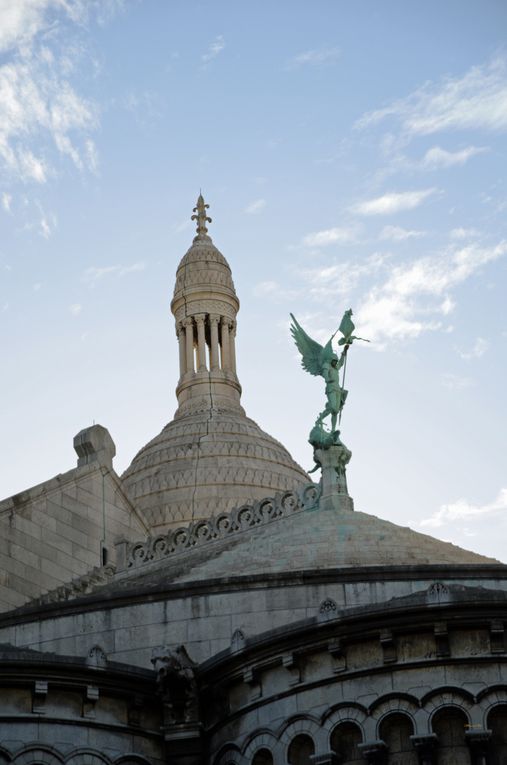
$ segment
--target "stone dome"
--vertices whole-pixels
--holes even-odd
[[[161,433],[140,450],[122,477],[122,482],[128,496],[153,533],[233,509],[244,504],[308,483],[310,479],[305,472],[291,457],[283,445],[262,430],[255,422],[238,411],[221,411],[212,409],[176,419],[165,426]]]
[[[246,416],[240,402],[241,386],[237,377],[235,343],[237,314],[239,307],[230,267],[207,233],[207,206],[200,195],[192,217],[197,221],[197,235],[178,267],[171,309],[174,316],[179,348],[180,376],[176,390],[178,408],[172,421],[138,453],[121,479],[130,500],[153,533],[225,512],[243,504],[295,488],[310,481],[308,476],[280,443],[260,429],[258,425]]]
[[[181,261],[177,270],[173,301],[177,301],[181,296],[204,290],[208,292],[211,286],[214,292],[223,292],[237,301],[231,270],[225,258],[213,243],[209,237],[201,238],[197,237]]]

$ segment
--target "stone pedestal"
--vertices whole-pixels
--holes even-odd
[[[164,728],[164,738],[166,746],[166,762],[170,765],[201,765],[204,761],[203,730],[201,723],[196,722],[194,723],[183,723]]]
[[[326,448],[315,448],[314,453],[315,462],[320,465],[322,473],[321,478],[321,493],[319,507],[325,510],[353,510],[353,501],[348,493],[346,479],[346,466],[351,457],[351,452],[340,442]]]

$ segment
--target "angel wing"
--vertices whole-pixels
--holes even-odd
[[[297,321],[293,314],[290,314],[293,323],[291,325],[290,330],[297,347],[301,354],[303,368],[311,374],[317,376],[323,374],[323,365],[330,362],[333,355],[332,344],[331,346],[332,337],[328,342],[325,347],[321,346],[318,342],[309,337]]]

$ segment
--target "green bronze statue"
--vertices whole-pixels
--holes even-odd
[[[325,391],[327,399],[325,409],[319,414],[315,426],[322,428],[323,422],[326,417],[331,416],[331,437],[336,431],[337,420],[340,416],[349,391],[344,388],[344,377],[340,383],[340,368],[345,367],[348,349],[355,339],[363,339],[353,335],[355,326],[352,320],[352,310],[348,309],[344,314],[338,329],[343,336],[338,343],[343,349],[340,356],[335,353],[332,346],[332,342],[337,332],[335,332],[324,347],[310,337],[304,330],[291,313],[291,333],[302,356],[302,367],[312,375],[324,377],[326,385]]]
[[[355,340],[366,340],[353,334],[355,326],[352,320],[352,310],[348,309],[344,314],[337,331],[342,335],[337,344],[343,348],[339,357],[334,351],[332,345],[336,332],[331,337],[325,346],[310,338],[292,314],[291,334],[302,357],[302,367],[314,376],[322,376],[325,381],[326,404],[324,409],[318,416],[309,436],[309,442],[313,446],[315,467],[308,472],[312,473],[320,467],[322,471],[321,482],[321,497],[319,503],[321,507],[335,509],[342,507],[353,509],[353,503],[348,494],[346,478],[346,467],[351,457],[351,452],[340,439],[340,432],[337,428],[348,393],[344,386],[348,350]],[[331,431],[325,429],[323,422],[329,415],[331,419]],[[343,367],[343,374],[340,381],[340,371]]]

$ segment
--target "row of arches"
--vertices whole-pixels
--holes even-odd
[[[375,740],[367,740],[364,729],[358,719],[344,719],[332,727],[325,742],[300,725],[301,732],[293,732],[290,738],[283,736],[278,742],[274,736],[261,735],[256,742],[252,741],[241,757],[229,751],[215,760],[215,765],[315,765],[317,761],[322,765],[370,765],[375,762],[384,765],[416,765],[420,763],[438,765],[507,765],[507,702],[492,706],[486,718],[487,729],[473,724],[463,708],[450,705],[439,708],[432,714],[430,730],[423,736],[417,735],[412,717],[407,712],[398,710],[385,714],[379,723]]]
[[[0,765],[152,765],[144,756],[137,754],[131,754],[121,755],[112,761],[104,752],[88,748],[76,749],[64,755],[54,747],[34,742],[25,745],[21,748],[13,752],[0,744]]]

